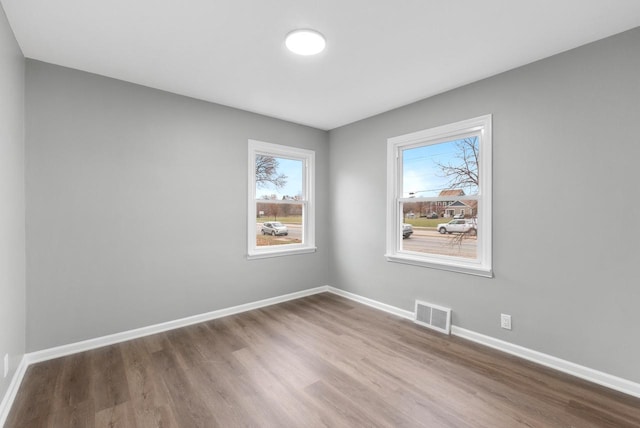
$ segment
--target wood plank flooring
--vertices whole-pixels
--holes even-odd
[[[361,427],[640,427],[640,400],[457,338],[441,335],[407,321],[331,294],[325,293],[34,365],[28,369],[5,427]]]

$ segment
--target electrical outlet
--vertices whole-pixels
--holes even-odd
[[[501,327],[504,329],[510,330],[512,329],[511,320],[511,315],[505,314],[501,314]]]
[[[6,378],[8,374],[9,370],[9,357],[8,353],[4,355],[4,378]]]

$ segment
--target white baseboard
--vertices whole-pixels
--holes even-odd
[[[413,312],[396,307],[330,286],[323,286],[314,288],[197,315],[141,328],[25,354],[0,405],[0,427],[4,424],[28,366],[32,364],[125,341],[179,328],[292,300],[324,292],[329,292],[403,318],[413,320],[415,316]],[[618,391],[640,398],[640,384],[526,348],[456,326],[452,326],[452,334],[557,370]]]
[[[410,311],[405,310],[380,302],[333,287],[329,286],[327,291],[332,293],[366,305],[392,314],[410,320],[414,320],[414,313]]]
[[[213,311],[180,319],[131,330],[47,349],[26,354],[27,363],[31,364],[97,348],[122,342],[195,324],[280,303],[328,291],[328,285],[314,288],[240,305]]]
[[[609,374],[583,366],[546,354],[498,339],[453,325],[450,330],[452,334],[466,339],[542,365],[611,389],[640,398],[640,384]],[[415,315],[411,312],[329,286],[327,291],[401,317],[413,320]]]
[[[28,366],[27,359],[23,356],[13,376],[8,389],[0,404],[0,427],[3,427],[5,423],[25,374]]]
[[[91,339],[34,352],[25,354],[0,405],[0,427],[3,426],[11,408],[27,368],[32,364],[114,344],[182,327],[268,306],[328,291],[328,285],[314,288],[240,305],[222,309],[167,322]]]
[[[452,326],[452,334],[466,339],[519,357],[536,363],[571,375],[609,388],[630,395],[640,398],[640,384],[609,374],[583,366],[546,354],[498,339],[456,326]]]

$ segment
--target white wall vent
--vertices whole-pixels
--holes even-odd
[[[415,309],[415,323],[419,324],[424,326],[446,334],[450,334],[451,320],[451,309],[443,307],[426,302],[416,300]]]

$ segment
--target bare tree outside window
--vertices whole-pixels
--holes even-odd
[[[470,189],[471,193],[476,193],[479,188],[479,146],[477,136],[456,141],[455,145],[457,150],[455,157],[457,162],[449,162],[445,164],[438,162],[435,163],[441,171],[440,176],[449,180],[448,185],[450,189],[465,188]],[[476,227],[470,228],[467,232],[452,235],[449,240],[451,246],[456,245],[461,246],[463,240],[470,236],[476,236],[477,232]]]
[[[255,171],[256,175],[256,186],[262,188],[268,187],[270,184],[274,186],[278,189],[283,187],[286,185],[288,177],[284,174],[278,172],[279,163],[277,159],[271,156],[260,155],[256,155]]]
[[[440,176],[449,180],[448,187],[451,189],[463,188],[472,189],[472,193],[476,193],[479,186],[479,146],[477,136],[460,140],[455,143],[457,151],[455,158],[457,162],[450,161],[445,164],[437,161],[435,163],[441,172]]]

